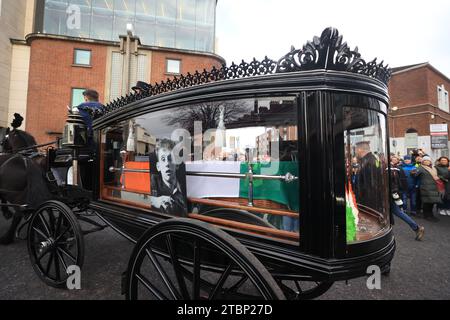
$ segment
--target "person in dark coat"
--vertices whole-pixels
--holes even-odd
[[[391,167],[397,169],[394,171],[399,171],[397,175],[398,182],[397,183],[400,195],[401,195],[407,191],[409,187],[409,182],[406,174],[403,169],[402,171],[400,160],[396,155],[392,155],[391,158]]]
[[[359,169],[356,178],[357,184],[356,193],[356,197],[359,204],[364,205],[380,212],[382,212],[383,201],[382,196],[382,192],[374,192],[374,190],[378,190],[383,187],[382,179],[383,175],[381,167],[381,162],[378,157],[373,154],[370,149],[370,142],[366,141],[362,141],[357,143],[356,144],[356,155],[359,161]]]
[[[410,173],[419,178],[421,202],[422,202],[424,218],[428,220],[434,222],[439,220],[433,216],[433,208],[435,204],[441,203],[441,198],[436,182],[439,179],[436,168],[432,168],[432,159],[428,156],[423,156],[421,166],[416,170]]]
[[[399,159],[395,156],[391,156],[390,176],[391,188],[392,196],[390,200],[391,206],[391,210],[393,214],[401,219],[409,225],[412,230],[417,234],[415,239],[419,241],[423,239],[424,233],[424,227],[417,224],[411,217],[406,214],[402,208],[402,194],[408,189],[408,185],[405,173],[399,166]]]
[[[103,109],[104,107],[99,101],[99,94],[96,90],[88,89],[83,92],[84,100],[86,101],[77,106],[78,111],[84,122],[87,127],[87,149],[91,155],[91,156],[95,156],[96,144],[94,141],[94,135],[92,126],[93,122],[92,118],[91,113]],[[79,166],[83,182],[83,187],[87,189],[91,190],[93,185],[93,173],[94,167],[93,162],[89,162]]]
[[[416,183],[416,212],[418,215],[421,211],[422,213],[422,204],[420,192],[420,179],[417,179]],[[418,153],[414,159],[413,163],[415,163],[415,167],[418,168],[421,166],[422,160],[422,155],[421,157]]]
[[[438,205],[439,213],[442,215],[450,215],[450,175],[449,158],[443,156],[438,159],[435,167],[437,171],[438,176],[444,183],[445,187],[445,191],[442,197],[442,203]]]
[[[79,113],[88,129],[88,146],[94,149],[93,136],[93,130],[92,126],[93,120],[90,114],[90,111],[100,110],[104,107],[99,101],[99,95],[97,91],[90,89],[83,91],[84,102],[77,106]]]
[[[407,181],[407,188],[403,194],[403,203],[404,203],[403,207],[405,211],[408,209],[408,200],[409,202],[409,211],[411,215],[416,215],[416,204],[417,182],[417,178],[411,175],[411,171],[417,168],[415,164],[411,161],[411,156],[406,155],[403,159],[403,163],[400,167],[404,173],[406,177]]]

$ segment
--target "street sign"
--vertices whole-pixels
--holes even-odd
[[[430,124],[430,134],[433,135],[447,135],[448,133],[448,128],[447,124]]]
[[[446,124],[430,124],[431,147],[433,149],[447,149],[448,147],[448,125]]]
[[[432,135],[431,138],[431,148],[434,149],[447,149],[448,147],[448,136],[446,135]]]

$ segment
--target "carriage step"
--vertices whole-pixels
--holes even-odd
[[[82,230],[82,234],[85,235],[86,235],[97,232],[101,231],[108,227],[109,226],[100,226],[102,227],[97,227],[87,230]]]
[[[89,224],[99,228],[101,228],[103,229],[107,227],[107,225],[101,224],[91,219],[81,215],[77,215],[78,220],[80,220],[88,223]]]
[[[9,207],[23,209],[28,209],[29,207],[30,206],[26,204],[22,205],[16,204],[0,203],[0,207]]]

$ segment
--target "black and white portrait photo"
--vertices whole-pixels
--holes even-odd
[[[174,141],[167,139],[163,139],[157,142],[154,155],[150,159],[151,183],[151,195],[150,199],[152,208],[164,213],[176,216],[187,216],[186,186],[186,173],[185,164],[183,163],[177,165],[174,160],[172,151],[175,145]]]

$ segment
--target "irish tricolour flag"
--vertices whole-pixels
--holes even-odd
[[[347,242],[351,242],[356,240],[357,227],[359,220],[358,216],[359,212],[357,206],[355,195],[352,189],[351,182],[348,182],[348,186],[346,188],[346,234]]]

